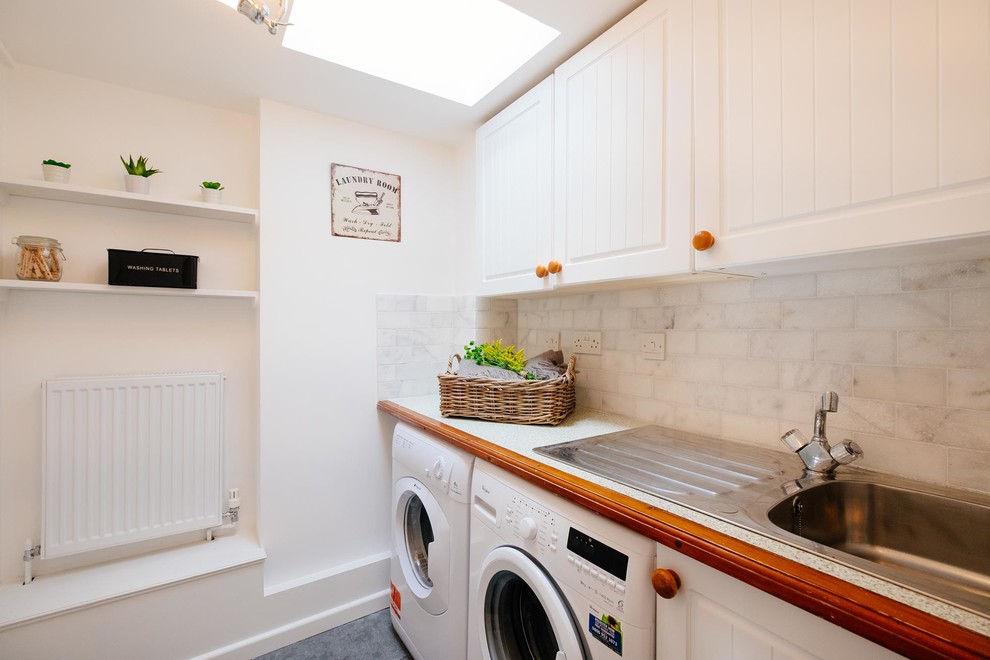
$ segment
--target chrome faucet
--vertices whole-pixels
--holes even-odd
[[[845,440],[833,447],[830,446],[826,437],[826,423],[827,413],[837,411],[839,394],[830,390],[822,395],[821,404],[816,412],[812,439],[808,441],[798,428],[790,430],[781,437],[782,442],[790,449],[798,454],[804,463],[806,473],[814,473],[820,475],[830,475],[838,466],[850,463],[863,456],[862,450],[856,442]]]

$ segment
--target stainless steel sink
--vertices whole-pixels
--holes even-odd
[[[836,480],[814,483],[772,505],[766,510],[765,517],[773,526],[793,536],[834,551],[825,553],[879,574],[892,573],[899,582],[918,587],[942,597],[963,601],[986,613],[990,610],[990,505],[960,498],[966,494],[926,485],[903,482],[898,485],[890,477],[858,471],[850,475],[840,475]]]
[[[805,474],[801,462],[787,453],[705,437],[656,426],[644,427],[535,449],[537,453],[737,525],[901,585],[985,615],[990,614],[990,497],[846,466],[827,476]]]

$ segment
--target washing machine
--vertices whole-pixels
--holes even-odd
[[[580,506],[549,493],[497,467],[478,461],[472,477],[472,500],[468,642],[468,660],[616,660],[620,658],[647,660],[654,658],[656,598],[650,579],[656,562],[654,542]]]
[[[408,425],[398,423],[393,434],[392,536],[393,548],[391,563],[391,617],[394,628],[413,657],[419,660],[463,660],[466,656],[468,553],[470,513],[470,485],[474,457]]]

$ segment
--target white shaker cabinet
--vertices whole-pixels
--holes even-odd
[[[817,658],[843,660],[866,658],[873,660],[891,660],[902,656],[690,558],[663,545],[657,544],[657,564],[659,569],[675,571],[681,582],[676,595],[669,599],[657,598],[657,660],[748,660],[756,658],[780,660]]]
[[[481,279],[479,292],[488,295],[534,291],[552,288],[551,277],[537,278],[534,272],[538,264],[546,265],[551,258],[551,230],[552,184],[551,180],[552,136],[552,75],[494,117],[476,132],[476,189]]]
[[[554,71],[554,216],[553,255],[563,266],[558,285],[686,273],[691,270],[691,5],[686,0],[649,0]]]
[[[691,269],[691,14],[690,0],[649,0],[559,67],[553,75],[481,127],[476,134],[477,208],[481,262],[480,293],[491,295],[549,290],[563,285],[688,273]]]
[[[695,228],[713,233],[716,246],[695,256],[699,270],[990,232],[986,208],[990,208],[990,4],[984,0],[840,0],[834,1],[694,0],[695,105]]]

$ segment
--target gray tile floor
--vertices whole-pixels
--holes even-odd
[[[407,652],[401,641],[393,630],[388,609],[385,609],[259,657],[255,660],[412,660]]]

